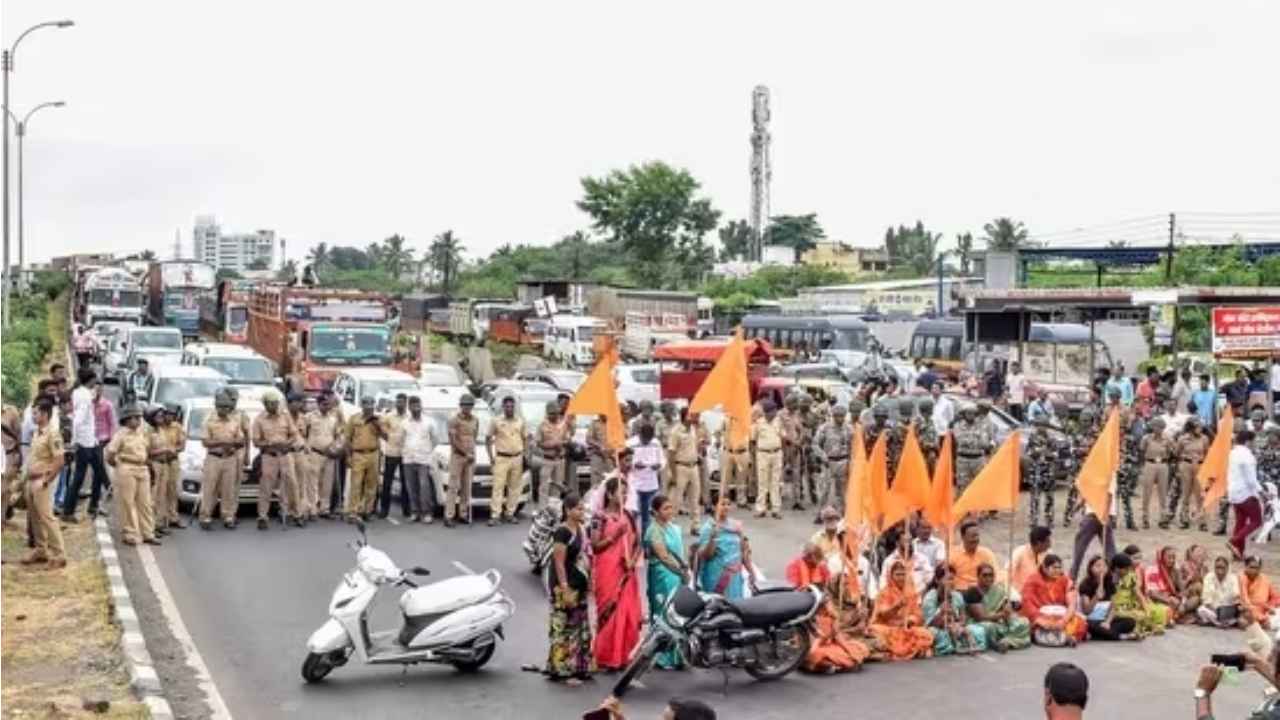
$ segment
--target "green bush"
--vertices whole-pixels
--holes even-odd
[[[66,300],[51,304],[38,280],[31,293],[14,297],[10,329],[4,333],[0,348],[0,392],[4,403],[22,407],[30,401],[33,377],[40,369],[42,360],[53,348],[48,314],[52,308],[54,312],[66,312]],[[57,282],[47,287],[58,287]]]

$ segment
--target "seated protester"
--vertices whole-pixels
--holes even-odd
[[[950,554],[949,563],[956,574],[955,585],[958,590],[963,591],[977,584],[977,569],[979,564],[986,562],[994,567],[998,564],[996,557],[991,550],[980,545],[980,535],[978,523],[968,520],[960,526],[962,543],[960,547],[955,547]]]
[[[924,620],[933,637],[933,649],[935,657],[955,654],[976,654],[986,649],[986,633],[981,625],[971,622],[963,596],[954,586],[954,572],[949,566],[943,565],[936,570],[933,580],[923,599]]]
[[[899,526],[895,526],[887,531],[885,535],[893,549],[884,562],[879,585],[883,586],[887,584],[888,573],[894,562],[900,561],[909,569],[911,578],[918,593],[924,593],[934,572],[930,567],[928,559],[915,551],[910,535]]]
[[[806,542],[801,554],[788,563],[785,570],[786,580],[795,588],[800,589],[812,584],[818,586],[825,591],[831,580],[831,574],[822,551],[818,546],[811,542]]]
[[[996,574],[994,568],[986,564],[981,564],[978,573],[978,584],[963,593],[971,619],[983,628],[989,647],[1001,653],[1011,649],[1022,649],[1031,645],[1030,622],[1012,608],[1007,585],[996,583]]]
[[[1246,613],[1242,611],[1242,601],[1239,575],[1230,572],[1230,562],[1226,556],[1215,557],[1213,572],[1205,577],[1201,598],[1201,603],[1197,610],[1197,618],[1200,624],[1221,628],[1243,628],[1248,624]]]
[[[1145,577],[1144,589],[1147,596],[1154,605],[1163,606],[1168,625],[1193,622],[1195,618],[1195,605],[1187,602],[1184,596],[1184,586],[1178,568],[1178,560],[1176,550],[1171,546],[1164,546],[1158,551],[1155,562],[1146,568],[1144,573]]]
[[[1203,547],[1197,544],[1193,544],[1187,548],[1182,564],[1179,569],[1179,573],[1183,586],[1183,593],[1186,600],[1193,603],[1197,609],[1202,601],[1203,588],[1206,575],[1209,571],[1206,561],[1207,553]]]
[[[1089,638],[1097,640],[1109,640],[1140,639],[1135,635],[1136,621],[1130,617],[1120,617],[1115,615],[1112,605],[1112,600],[1116,590],[1115,578],[1103,557],[1095,554],[1086,564],[1086,578],[1081,582],[1079,597],[1081,611],[1085,613],[1087,618]]]
[[[1084,618],[1076,611],[1075,592],[1070,579],[1064,574],[1061,558],[1051,552],[1042,559],[1039,571],[1032,576],[1023,584],[1020,612],[1031,624],[1031,638],[1034,644],[1051,647],[1073,647],[1086,637],[1087,626]]]
[[[1020,597],[1021,588],[1028,578],[1038,572],[1043,557],[1051,550],[1051,531],[1048,527],[1040,526],[1033,526],[1029,532],[1029,542],[1014,549],[1007,575],[1014,598]]]
[[[802,668],[809,672],[830,674],[858,670],[871,653],[870,648],[858,639],[865,634],[865,616],[859,603],[846,604],[847,610],[842,614],[836,606],[842,599],[838,590],[833,591],[829,588],[832,577],[821,549],[811,542],[805,544],[802,554],[787,565],[786,574],[788,581],[793,587],[800,588],[813,584],[828,592],[827,600],[816,615],[808,653],[802,663]]]
[[[1167,625],[1168,607],[1152,602],[1144,593],[1131,556],[1126,553],[1119,553],[1112,559],[1111,572],[1116,587],[1111,597],[1111,612],[1116,617],[1129,617],[1135,621],[1135,634],[1142,637],[1152,634],[1162,634]]]
[[[1241,578],[1241,594],[1243,606],[1262,628],[1268,630],[1275,629],[1271,616],[1272,611],[1280,606],[1280,597],[1268,578],[1261,572],[1261,559],[1254,555],[1245,558],[1245,568]]]
[[[874,639],[873,647],[879,659],[899,661],[931,656],[934,640],[932,633],[923,626],[923,613],[918,595],[903,563],[899,560],[892,565],[888,583],[880,591],[876,598],[870,623],[868,627],[869,635]]]

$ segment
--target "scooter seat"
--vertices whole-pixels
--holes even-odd
[[[813,594],[803,591],[790,591],[788,592],[771,592],[739,600],[733,600],[729,603],[738,613],[745,627],[760,627],[777,625],[809,613],[815,602]]]

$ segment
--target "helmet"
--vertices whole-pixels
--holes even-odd
[[[883,402],[877,402],[873,408],[873,416],[876,418],[888,418],[890,414],[887,404]]]
[[[1094,409],[1089,406],[1084,406],[1080,412],[1080,419],[1083,421],[1092,421],[1096,415]]]
[[[461,407],[471,407],[475,405],[475,397],[469,394],[465,394],[461,396],[459,402]]]
[[[933,398],[926,395],[918,404],[918,408],[921,414],[931,414],[932,411],[935,405]]]
[[[278,404],[281,399],[280,394],[273,390],[263,394],[262,399],[262,403],[265,405],[269,403]]]
[[[836,404],[831,408],[831,412],[833,416],[844,416],[846,413],[846,409],[843,405]]]
[[[136,417],[142,417],[143,413],[142,408],[135,403],[130,403],[123,408],[121,415],[121,421]]]
[[[238,401],[238,389],[232,386],[228,386],[224,389],[234,401]]]
[[[639,405],[639,409],[642,413],[646,412],[650,413],[654,410],[654,406],[651,400],[642,400]]]
[[[865,404],[861,398],[855,397],[849,401],[849,412],[854,415],[860,415],[865,408]]]
[[[794,393],[789,393],[784,399],[784,407],[788,409],[793,409],[797,404],[799,400],[798,394]]]
[[[661,401],[659,408],[661,413],[665,415],[675,412],[676,408],[674,403],[670,401]]]
[[[975,414],[977,409],[974,403],[970,402],[966,402],[962,404],[959,410],[960,414]]]
[[[223,389],[216,394],[214,403],[216,408],[234,408],[236,402],[234,397],[230,393],[228,389]]]
[[[1155,417],[1149,422],[1149,426],[1152,431],[1159,432],[1165,430],[1165,423],[1163,419],[1159,417]]]
[[[806,393],[799,394],[799,403],[802,408],[808,408],[812,407],[813,399],[810,395]]]
[[[984,398],[977,401],[976,406],[978,410],[984,412],[988,412],[992,409],[992,405],[990,400]]]
[[[908,417],[915,413],[915,402],[909,398],[901,398],[898,403],[899,413],[901,416]]]

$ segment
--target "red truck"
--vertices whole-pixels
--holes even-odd
[[[660,345],[653,350],[653,361],[663,364],[659,379],[659,397],[664,400],[680,399],[692,400],[713,366],[728,346],[728,340],[690,340]],[[771,385],[784,381],[789,385],[794,385],[794,379],[769,377],[768,370],[773,354],[770,345],[765,340],[749,339],[746,344],[748,379],[752,402],[756,401],[762,393],[773,395]]]
[[[258,352],[274,361],[290,390],[312,392],[327,389],[345,367],[390,367],[417,375],[420,366],[414,353],[402,354],[397,348],[395,332],[390,322],[393,305],[383,294],[360,291],[266,285],[254,289],[249,298],[248,344]]]

